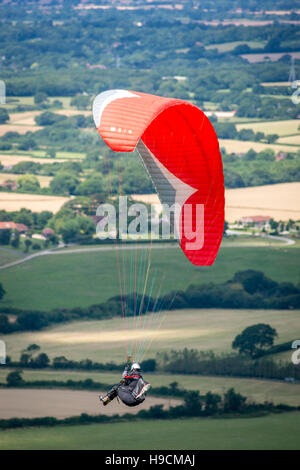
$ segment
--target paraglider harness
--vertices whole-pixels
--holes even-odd
[[[136,406],[140,404],[145,400],[146,396],[146,392],[150,386],[143,378],[139,372],[135,370],[131,371],[128,375],[129,367],[129,363],[128,361],[122,376],[122,378],[119,384],[114,386],[107,394],[106,397],[100,398],[105,404],[105,400],[111,401],[115,398],[119,399],[126,405],[131,407]]]

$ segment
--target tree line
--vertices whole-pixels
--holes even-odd
[[[0,419],[0,429],[8,429],[37,426],[50,426],[83,424],[113,422],[155,419],[171,419],[214,416],[215,417],[228,416],[226,417],[247,416],[262,416],[274,412],[294,411],[299,409],[299,407],[282,404],[275,405],[271,402],[265,402],[262,404],[256,403],[231,388],[221,395],[216,393],[208,392],[204,395],[200,395],[199,391],[191,391],[179,388],[177,383],[175,382],[167,387],[161,387],[154,390],[156,395],[165,396],[170,396],[184,399],[182,404],[164,409],[162,405],[151,406],[148,410],[141,410],[135,415],[128,413],[121,416],[117,414],[110,416],[98,414],[92,416],[84,413],[79,416],[76,416],[60,419],[53,417],[31,418],[22,418]],[[51,383],[45,382],[28,382],[23,381],[17,386],[24,387],[25,385],[38,387],[45,386],[48,388]],[[79,383],[71,381],[66,382],[55,382],[53,386],[66,386],[69,388],[77,385],[82,386],[82,382]],[[89,378],[85,382],[89,389],[98,389],[106,385],[94,382]],[[13,372],[10,374],[17,374]]]
[[[237,271],[232,279],[224,283],[216,284],[212,283],[197,285],[191,285],[184,291],[174,291],[161,297],[159,304],[168,305],[171,310],[191,308],[198,309],[206,308],[239,309],[300,309],[300,289],[290,282],[277,282],[265,276],[263,272],[254,270]],[[128,303],[127,315],[134,315],[130,300],[134,294],[130,293],[121,299],[120,295],[115,296],[103,303],[92,305],[88,307],[80,307],[69,309],[56,309],[49,312],[25,310],[8,307],[0,307],[0,332],[4,334],[20,331],[36,331],[55,323],[61,323],[79,319],[106,319],[122,315],[122,301]],[[136,294],[137,305],[141,305],[141,316],[153,310],[157,300],[148,296],[144,296],[144,301],[141,295]],[[15,323],[9,322],[7,314],[12,314],[17,316]]]

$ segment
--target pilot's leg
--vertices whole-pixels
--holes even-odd
[[[117,396],[118,392],[119,385],[115,385],[105,396],[99,396],[100,400],[103,404],[105,406],[110,402]]]

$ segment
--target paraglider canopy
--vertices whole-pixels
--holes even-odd
[[[180,246],[187,258],[195,265],[211,265],[216,258],[222,238],[224,223],[224,181],[221,156],[217,136],[210,121],[201,110],[189,102],[178,99],[161,97],[143,93],[124,90],[109,90],[98,95],[93,102],[93,115],[96,126],[102,138],[112,150],[120,152],[131,152],[137,150],[154,184],[162,204],[177,205],[180,209],[177,222]]]

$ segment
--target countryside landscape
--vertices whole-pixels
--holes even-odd
[[[300,415],[300,321],[300,100],[298,96],[300,73],[300,6],[288,1],[188,0],[35,1],[0,0],[0,342],[0,450],[299,450]],[[98,94],[111,89],[129,90],[188,101],[202,110],[216,131],[222,158],[225,188],[225,222],[220,248],[214,263],[209,266],[191,264],[173,236],[152,241],[151,234],[121,241],[97,237],[97,207],[107,202],[116,208],[119,195],[126,196],[130,204],[141,203],[148,209],[147,225],[152,225],[151,204],[160,215],[163,204],[137,152],[113,152],[100,136],[93,121],[92,104]],[[152,384],[145,401],[132,409],[117,399],[104,408],[98,398],[120,381],[128,356],[141,363],[143,377]]]

